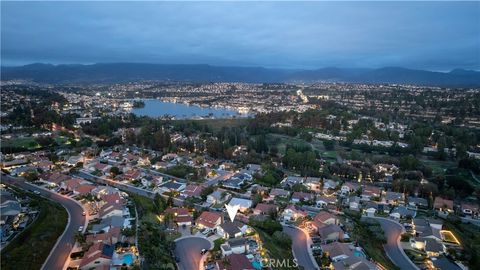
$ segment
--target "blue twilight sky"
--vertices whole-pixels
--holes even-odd
[[[371,67],[396,66],[443,71],[459,68],[480,70],[480,2],[213,2],[9,2],[1,1],[1,55],[2,65],[18,65],[36,62],[55,63],[143,62],[154,63],[203,63],[215,65],[233,65],[290,68],[318,68],[330,66],[345,67]]]

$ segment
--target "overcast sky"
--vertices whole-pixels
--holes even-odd
[[[257,2],[23,2],[7,2],[1,1],[1,49],[2,65],[18,65],[36,62],[55,63],[143,62],[154,63],[202,63],[216,65],[233,65],[290,68],[353,67],[373,67],[396,66],[443,71],[459,68],[480,70],[480,2],[294,2],[261,3]]]

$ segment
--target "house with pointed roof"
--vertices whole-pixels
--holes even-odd
[[[84,255],[80,263],[79,267],[81,270],[92,269],[98,268],[110,265],[114,250],[114,247],[110,245],[102,243],[94,243],[88,250]]]

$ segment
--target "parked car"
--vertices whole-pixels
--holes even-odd
[[[206,253],[208,251],[206,249],[202,249],[201,252],[202,255]]]
[[[79,232],[83,232],[84,226],[79,226],[78,230]]]

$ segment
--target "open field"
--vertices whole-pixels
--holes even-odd
[[[443,161],[427,159],[420,159],[421,162],[428,166],[432,168],[434,174],[444,174],[447,169],[456,167],[456,163],[452,161]]]
[[[33,137],[25,137],[21,138],[15,138],[6,140],[2,140],[2,147],[20,147],[28,149],[33,149],[40,148],[40,146],[35,140]]]

